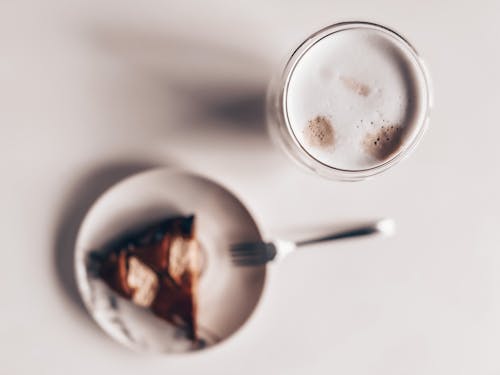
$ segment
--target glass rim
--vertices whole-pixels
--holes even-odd
[[[295,146],[312,162],[322,171],[312,168],[320,174],[327,174],[327,176],[344,180],[360,180],[383,172],[409,155],[419,143],[428,126],[428,121],[432,104],[432,94],[430,78],[425,65],[415,47],[402,35],[390,28],[376,23],[364,21],[345,21],[329,25],[310,35],[293,51],[282,72],[279,105],[279,110]],[[423,83],[418,85],[424,96],[421,111],[422,117],[417,127],[417,131],[407,143],[389,159],[382,163],[369,168],[359,169],[344,169],[335,167],[324,162],[313,156],[299,141],[291,125],[287,107],[287,99],[290,80],[298,63],[307,51],[323,39],[335,33],[350,29],[372,29],[380,31],[399,42],[412,58],[411,63],[421,76]]]

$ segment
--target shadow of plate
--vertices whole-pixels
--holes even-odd
[[[79,228],[87,212],[92,205],[105,191],[118,182],[131,175],[157,166],[159,165],[151,162],[132,161],[134,162],[120,162],[107,164],[94,169],[82,176],[74,189],[68,195],[66,204],[61,213],[56,228],[53,260],[59,285],[67,298],[75,307],[79,311],[89,318],[78,290],[74,269],[74,249]]]

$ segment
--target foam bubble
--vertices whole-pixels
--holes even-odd
[[[335,142],[335,136],[334,129],[328,118],[321,116],[317,116],[317,117],[309,121],[307,126],[304,129],[304,138],[306,142],[309,146],[314,147],[325,149],[331,148],[332,150]]]

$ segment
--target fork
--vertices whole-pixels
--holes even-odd
[[[295,250],[313,244],[349,238],[378,234],[389,236],[393,234],[395,230],[395,225],[393,219],[381,219],[334,232],[328,235],[300,241],[292,242],[293,241],[276,240],[272,242],[252,242],[240,243],[230,246],[230,252],[233,263],[238,266],[258,266],[274,260],[280,260]]]

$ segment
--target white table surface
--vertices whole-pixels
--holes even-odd
[[[148,1],[134,2],[91,0],[49,1],[5,1],[0,4],[0,165],[2,170],[0,225],[2,236],[0,283],[1,374],[10,374],[396,374],[500,374],[500,195],[500,109],[500,1],[277,1]],[[254,316],[241,332],[220,346],[189,356],[141,356],[124,349],[105,336],[82,309],[72,280],[71,253],[78,225],[90,203],[107,187],[129,174],[157,165],[181,166],[210,176],[236,192],[250,206],[267,236],[293,236],[347,220],[387,216],[397,219],[398,236],[385,240],[361,240],[320,247],[294,255],[272,269],[264,296]],[[415,44],[428,64],[434,85],[435,103],[429,130],[419,148],[408,160],[382,176],[362,183],[336,183],[303,173],[271,146],[262,126],[261,96],[269,77],[289,49],[309,33],[325,25],[345,19],[371,20],[396,28]]]

